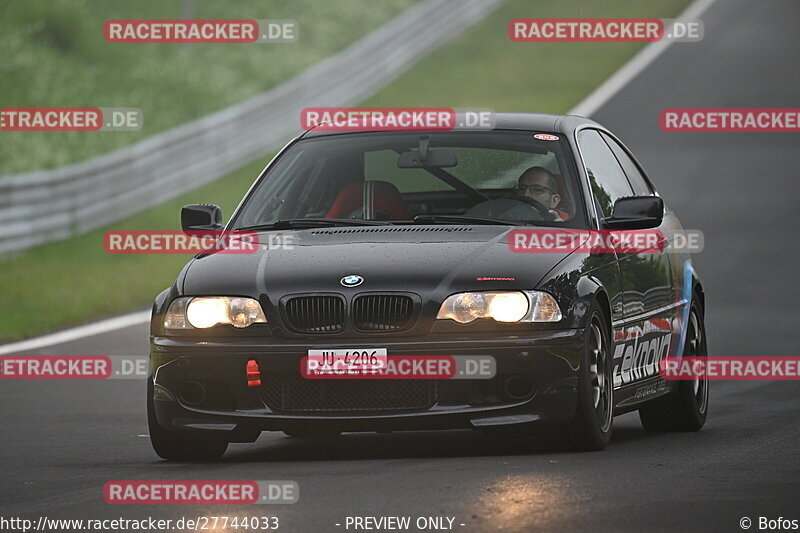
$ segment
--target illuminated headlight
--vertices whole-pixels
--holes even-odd
[[[184,297],[174,300],[170,305],[164,318],[164,327],[168,329],[178,329],[209,328],[218,324],[229,324],[237,328],[244,328],[256,323],[267,323],[266,318],[260,305],[255,299],[244,297]]]
[[[491,318],[499,322],[511,323],[528,322],[556,322],[561,320],[562,316],[559,306],[555,300],[550,294],[539,291],[502,291],[490,292],[468,292],[451,295],[444,301],[437,315],[437,319],[451,319],[460,323],[468,323],[480,318]]]

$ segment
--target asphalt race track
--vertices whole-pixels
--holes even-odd
[[[710,412],[705,430],[695,434],[650,435],[641,428],[636,413],[616,419],[611,447],[601,453],[559,453],[526,439],[497,444],[472,431],[381,434],[349,434],[325,443],[264,433],[256,444],[235,444],[218,465],[172,464],[157,460],[146,437],[145,386],[142,380],[80,381],[0,381],[2,471],[0,477],[2,516],[65,518],[169,518],[245,514],[280,517],[280,531],[344,531],[345,516],[455,516],[455,531],[740,531],[740,518],[747,516],[757,530],[759,517],[800,519],[797,494],[800,489],[800,384],[794,381],[712,382]],[[661,109],[687,107],[798,108],[800,4],[793,0],[718,0],[704,15],[705,39],[698,43],[675,43],[594,116],[629,144],[650,172],[667,204],[676,210],[686,227],[705,231],[706,249],[694,262],[706,285],[709,346],[713,355],[796,355],[800,310],[796,304],[798,251],[796,218],[800,212],[800,150],[794,133],[664,133],[657,124]],[[296,480],[300,487],[300,503],[291,505],[221,507],[107,505],[102,496],[104,482],[116,479],[217,479]],[[31,352],[35,354],[73,354],[146,355],[147,327],[142,325]]]

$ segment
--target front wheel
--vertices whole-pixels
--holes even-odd
[[[584,354],[579,374],[578,403],[575,417],[568,427],[568,434],[573,447],[580,450],[601,450],[607,447],[611,437],[613,421],[613,405],[612,355],[608,322],[596,302],[592,306],[586,334]]]
[[[148,378],[148,388],[147,409],[149,433],[152,446],[157,455],[164,459],[172,461],[194,461],[203,462],[217,460],[222,457],[228,447],[228,442],[216,435],[209,436],[204,432],[174,432],[168,431],[161,427],[156,419],[153,396],[152,381]]]
[[[664,397],[655,400],[639,409],[640,420],[646,431],[653,432],[678,432],[697,431],[701,429],[706,421],[708,406],[708,378],[703,376],[693,380],[681,381],[678,388]],[[683,355],[693,357],[707,357],[706,338],[702,310],[699,300],[696,295],[692,300],[687,327],[687,331]]]

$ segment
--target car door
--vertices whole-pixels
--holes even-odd
[[[618,258],[622,279],[622,319],[614,323],[615,356],[615,386],[621,386],[655,375],[657,371],[656,360],[669,349],[672,311],[669,307],[673,297],[672,282],[673,277],[667,253],[619,253]],[[612,215],[614,202],[622,197],[655,193],[650,189],[642,189],[642,183],[649,185],[641,175],[641,182],[634,180],[638,190],[635,190],[620,161],[609,143],[615,140],[596,129],[582,129],[577,136],[585,164],[599,219],[607,218]],[[616,145],[616,149],[624,153],[621,146]]]
[[[629,264],[623,269],[627,271],[624,281],[627,286],[631,287],[630,302],[630,314],[646,314],[671,305],[675,302],[673,286],[673,271],[670,254],[664,251],[657,253],[625,254]],[[599,133],[609,147],[620,165],[632,189],[634,196],[648,196],[655,195],[655,191],[638,166],[622,146],[613,137],[603,132]],[[675,221],[669,212],[657,229],[665,236],[671,234]],[[666,247],[666,236],[661,244]]]
[[[664,250],[657,257],[664,270],[670,273],[669,288],[652,291],[653,307],[663,311],[656,313],[655,317],[645,321],[645,326],[660,333],[670,330],[673,345],[666,349],[673,355],[681,352],[683,339],[679,330],[685,327],[691,296],[687,296],[686,288],[690,286],[686,282],[687,269],[688,255],[670,251],[669,247],[677,232],[682,232],[683,228],[679,220],[669,208],[665,206],[665,213],[662,223],[658,228],[665,237]],[[656,194],[656,190],[642,168],[627,149],[614,137],[603,132],[604,139],[615,154],[631,184],[636,195],[640,196]]]

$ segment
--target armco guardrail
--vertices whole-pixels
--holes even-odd
[[[299,130],[299,113],[304,106],[351,106],[375,93],[431,51],[487,15],[506,0],[426,0],[408,9],[366,37],[288,81],[256,97],[106,155],[60,168],[0,177],[0,255],[80,234],[122,219],[219,178],[284,142]]]

